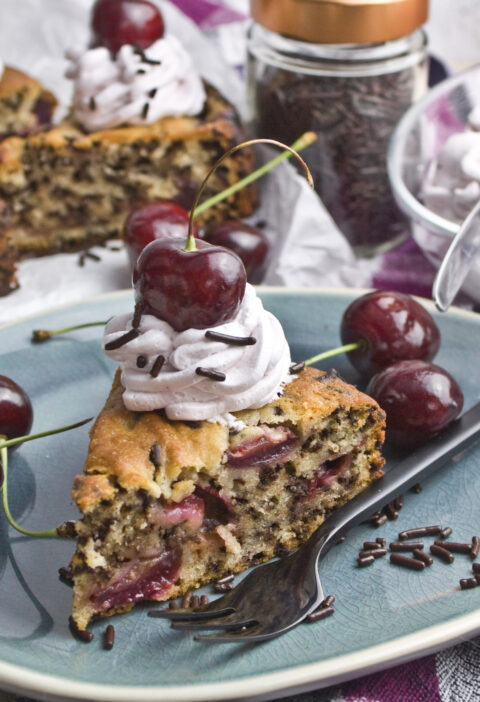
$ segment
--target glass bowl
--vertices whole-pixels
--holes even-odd
[[[414,104],[402,117],[392,135],[387,158],[388,175],[395,199],[399,207],[410,219],[413,237],[431,262],[438,267],[460,224],[445,218],[427,208],[420,199],[421,186],[429,165],[452,134],[464,131],[468,123],[468,116],[474,106],[480,105],[480,63],[443,81],[429,91],[425,97]],[[480,253],[474,257],[468,276],[461,289],[476,301],[480,303]]]

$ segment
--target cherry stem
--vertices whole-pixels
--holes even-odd
[[[304,361],[305,365],[308,366],[331,357],[359,349],[365,348],[365,342],[362,340],[359,341],[348,344],[323,352],[312,357]]]
[[[58,335],[85,328],[97,326],[104,326],[106,323],[106,321],[99,321],[93,322],[85,323],[64,328],[60,329],[53,330],[39,329],[33,330],[32,335],[32,341],[36,343],[40,343],[48,341],[52,336]]]
[[[307,165],[297,152],[312,144],[317,138],[316,134],[310,131],[305,133],[290,146],[273,139],[253,139],[234,146],[219,159],[210,170],[201,185],[189,214],[189,222],[187,242],[184,251],[196,251],[196,246],[193,231],[193,218],[252,183],[264,175],[283,161],[294,155],[300,161],[304,169],[307,181],[311,187],[314,187],[313,179]],[[200,204],[198,203],[208,180],[223,161],[242,148],[259,143],[270,144],[284,149],[283,153],[268,162],[231,186]]]
[[[8,471],[8,447],[16,444],[67,431],[82,426],[93,419],[88,417],[88,419],[66,426],[53,430],[16,438],[4,440],[2,436],[0,440],[0,459],[3,476],[3,483],[1,487],[3,507],[7,520],[12,527],[22,534],[28,536],[42,538],[62,538],[58,532],[58,527],[44,531],[33,531],[25,529],[16,523],[11,514],[8,502],[8,489],[7,485]]]

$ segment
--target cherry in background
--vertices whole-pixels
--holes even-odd
[[[420,360],[405,360],[396,363],[382,370],[371,378],[366,390],[379,404],[386,413],[386,439],[397,447],[412,449],[424,443],[440,432],[459,415],[463,407],[463,393],[458,384],[448,372],[439,366]]]
[[[130,260],[132,271],[142,250],[152,241],[163,238],[182,238],[187,239],[189,216],[188,212],[179,205],[169,201],[157,201],[145,205],[131,211],[126,220],[123,232],[123,237]],[[193,227],[194,236],[198,237],[198,230],[194,222]]]
[[[178,332],[184,331],[190,328],[203,329],[216,326],[234,318],[244,297],[246,281],[246,273],[242,261],[233,251],[199,240],[195,242],[196,250],[185,251],[185,239],[162,238],[149,243],[139,256],[133,272],[133,280],[136,302],[141,305],[142,311],[167,322]]]
[[[33,420],[33,412],[31,403],[29,398],[25,391],[16,383],[6,376],[0,375],[0,435],[9,439],[27,435],[30,431]],[[18,445],[15,445],[9,449],[12,450]]]
[[[147,0],[97,0],[93,7],[91,18],[91,25],[93,33],[93,45],[107,47],[114,55],[124,44],[136,45],[141,49],[145,50],[157,40],[163,37],[165,29],[163,18],[158,8],[152,3]]]
[[[257,284],[261,282],[265,272],[267,255],[269,251],[269,246],[267,238],[261,230],[240,221],[232,220],[213,227],[205,234],[205,239],[210,243],[228,248],[235,252],[243,261],[247,274],[247,278],[250,283]]]
[[[350,304],[344,313],[341,324],[341,336],[343,345],[362,341],[361,347],[347,353],[348,357],[353,366],[364,375],[369,376],[398,361],[416,359],[431,361],[439,349],[440,341],[440,333],[434,320],[427,310],[411,296],[395,292],[376,291],[359,297]]]

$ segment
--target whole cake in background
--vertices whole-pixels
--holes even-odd
[[[168,34],[157,36],[163,26],[143,44],[123,44],[114,52],[105,46],[70,50],[69,76],[73,82],[73,104],[70,114],[58,125],[34,136],[7,138],[0,146],[0,195],[10,210],[10,237],[21,255],[37,255],[84,248],[120,235],[129,208],[152,200],[167,199],[189,208],[202,181],[218,157],[243,138],[242,127],[236,110],[217,90],[198,76],[192,60],[178,39]],[[252,166],[252,155],[248,150],[227,159],[212,180],[207,196],[220,191],[249,172]],[[254,203],[253,190],[244,189],[199,218],[200,223],[214,219],[242,217],[251,213]],[[143,6],[159,11],[146,1]],[[105,0],[98,0],[95,6],[105,5]]]

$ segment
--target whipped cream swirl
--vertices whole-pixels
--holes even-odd
[[[253,287],[247,283],[244,299],[234,320],[211,329],[213,331],[238,337],[255,337],[257,343],[247,346],[238,346],[206,338],[206,329],[191,329],[178,333],[167,323],[151,315],[142,315],[137,337],[117,349],[106,351],[107,355],[121,364],[124,403],[128,409],[140,412],[164,408],[169,419],[193,421],[208,420],[235,425],[235,419],[229,413],[248,408],[258,408],[271,401],[281,393],[283,385],[293,378],[289,375],[290,351],[279,321],[264,308]],[[131,330],[132,314],[116,316],[107,323],[104,335],[104,346]],[[198,375],[195,370],[199,367],[224,373],[226,377],[223,382]],[[151,375],[152,366],[160,354],[166,360],[156,378]]]
[[[76,120],[89,132],[125,125],[150,124],[164,117],[193,116],[200,112],[205,102],[205,91],[201,79],[196,71],[190,56],[176,37],[168,35],[152,44],[146,51],[141,51],[130,45],[123,45],[114,58],[104,46],[88,50],[72,50],[67,55],[72,63],[66,75],[74,81],[73,109]]]
[[[422,198],[426,206],[435,213],[453,222],[462,222],[480,198],[480,130],[480,107],[476,107],[469,116],[469,124],[470,128],[463,132],[454,134],[449,137],[440,151],[437,157],[428,168],[422,188]]]

